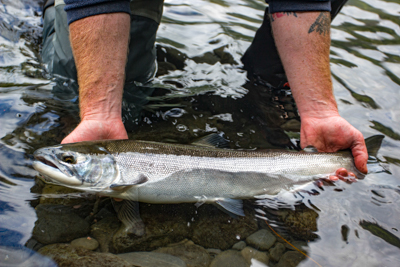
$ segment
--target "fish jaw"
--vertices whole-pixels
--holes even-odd
[[[77,178],[76,177],[71,175],[71,176],[67,175],[62,172],[57,168],[53,167],[38,160],[37,160],[32,163],[33,168],[46,177],[46,178],[50,178],[51,180],[63,185],[70,186],[77,186],[82,185],[82,181]]]
[[[68,185],[70,186],[81,185],[83,182],[76,177],[67,169],[59,164],[57,160],[53,155],[54,151],[57,147],[52,147],[48,148],[40,149],[34,152],[34,156],[35,160],[32,165],[35,170],[36,170],[48,179],[49,179],[58,183]]]

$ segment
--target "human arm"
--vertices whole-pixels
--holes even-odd
[[[122,121],[121,115],[122,95],[124,83],[126,58],[127,58],[130,18],[129,14],[125,13],[108,13],[83,18],[75,21],[70,24],[70,39],[78,74],[80,110],[81,121],[77,128],[64,139],[61,143],[65,143],[103,139],[127,139],[127,134]]]
[[[354,157],[356,166],[361,172],[366,173],[368,155],[362,134],[339,115],[336,102],[333,93],[329,62],[330,40],[330,12],[294,12],[272,13],[271,21],[274,39],[301,117],[301,146],[305,147],[309,145],[316,147],[319,151],[330,152],[350,148]]]

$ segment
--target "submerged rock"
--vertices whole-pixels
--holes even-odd
[[[58,204],[62,205],[71,206],[79,204],[85,201],[86,201],[85,198],[80,197],[76,197],[80,194],[82,194],[82,191],[80,191],[63,186],[49,184],[45,184],[45,185],[42,190],[42,194],[40,198],[40,204]],[[54,197],[58,195],[60,195],[63,197]]]
[[[152,252],[133,252],[129,253],[118,254],[117,256],[133,265],[133,266],[144,267],[186,267],[185,262],[179,258],[168,254]]]
[[[199,213],[201,216],[192,223],[193,231],[193,235],[191,239],[195,243],[206,248],[217,248],[223,250],[229,249],[240,240],[244,239],[258,228],[257,222],[254,218],[254,214],[250,214],[246,209],[245,211],[246,217],[239,217],[234,219],[228,215],[222,212],[213,206],[209,205],[204,205],[199,208]]]
[[[269,257],[267,253],[259,251],[251,247],[245,247],[241,252],[242,255],[246,260],[249,265],[251,265],[252,259],[254,259],[268,266],[269,262]]]
[[[121,253],[135,251],[149,251],[178,242],[186,238],[205,248],[228,249],[239,240],[245,238],[257,229],[257,222],[252,215],[248,214],[244,217],[234,219],[211,205],[203,205],[196,211],[196,206],[190,203],[186,204],[168,205],[156,205],[140,203],[141,217],[145,226],[145,234],[142,236],[137,236],[133,234],[114,238],[113,236],[118,230],[121,224],[116,217],[108,217],[103,219],[92,225],[91,231],[91,235],[99,241],[101,250],[104,252]]]
[[[154,252],[164,253],[172,255],[178,257],[184,261],[188,267],[208,267],[211,261],[211,258],[209,254],[206,249],[193,243],[192,241],[186,239],[176,244],[171,244],[166,247],[163,247],[156,250]]]
[[[289,251],[285,253],[279,261],[277,265],[274,266],[279,267],[293,267],[298,266],[300,262],[304,260],[306,257],[302,254],[300,252],[294,251]]]
[[[281,257],[285,251],[286,249],[284,244],[277,242],[275,246],[274,247],[270,249],[270,257],[272,260],[278,262]]]
[[[314,233],[317,231],[317,223],[318,213],[311,209],[303,207],[299,207],[298,210],[287,210],[281,213],[282,214],[281,219],[285,225],[287,230],[291,236],[304,240],[311,240],[317,239],[318,235]]]
[[[232,249],[241,251],[243,249],[247,246],[246,242],[242,241],[240,241],[238,242],[232,246]]]
[[[99,241],[101,250],[105,252],[121,253],[135,251],[150,251],[169,244],[178,242],[186,238],[190,238],[191,230],[186,223],[190,220],[190,214],[194,212],[194,206],[186,204],[180,205],[153,205],[142,203],[140,204],[141,216],[145,226],[145,233],[142,237],[131,234],[113,239],[114,234],[118,231],[121,224],[119,220],[115,217],[107,217],[93,225],[92,224],[91,235]],[[192,209],[192,211],[188,213],[188,209]]]
[[[261,229],[246,238],[246,243],[250,245],[257,249],[263,250],[267,250],[273,246],[273,245],[276,241],[276,237],[269,231],[265,229]]]
[[[51,244],[53,245],[48,245],[42,248],[37,252],[52,259],[57,263],[59,267],[80,267],[84,266],[109,267],[128,267],[133,266],[123,259],[115,255],[108,253],[103,253],[95,252],[88,250],[80,248],[75,248],[68,244]]]
[[[99,246],[99,244],[97,240],[93,238],[88,237],[86,238],[80,238],[76,239],[71,242],[71,246],[75,248],[81,248],[89,250],[96,250]]]
[[[249,266],[246,261],[245,259],[239,251],[233,250],[228,250],[221,253],[211,262],[210,267],[247,267]]]
[[[61,205],[39,204],[36,208],[36,212],[38,217],[33,230],[32,237],[39,242],[43,244],[47,244],[69,242],[77,238],[87,236],[90,230],[89,223],[75,213],[72,208]]]

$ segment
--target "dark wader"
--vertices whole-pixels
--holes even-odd
[[[162,16],[163,0],[131,0],[131,33],[128,58],[126,69],[126,81],[124,91],[124,97],[125,103],[129,103],[131,112],[135,108],[139,110],[146,102],[146,97],[152,93],[152,88],[137,87],[134,82],[144,83],[148,81],[153,77],[157,67],[154,43],[156,38],[156,33]],[[48,67],[50,73],[71,79],[76,80],[77,76],[76,69],[70,45],[66,13],[64,10],[64,4],[63,0],[55,0],[46,2],[44,17],[43,44],[42,57],[44,62]],[[281,84],[287,80],[273,39],[267,6],[263,23],[256,33],[254,40],[242,58],[244,69],[248,71],[249,78],[260,78],[274,86]],[[332,6],[331,17],[334,18],[347,0],[332,0]],[[67,88],[62,88],[61,90],[65,95]],[[58,86],[55,91],[59,90]]]
[[[258,79],[260,78],[275,87],[281,85],[287,81],[285,73],[277,50],[274,41],[272,34],[272,30],[269,15],[268,7],[267,6],[264,16],[263,22],[260,28],[258,29],[251,45],[247,50],[242,58],[242,61],[244,65],[244,69],[248,72],[248,77]],[[348,0],[331,0],[331,19],[333,20],[347,1]]]
[[[136,86],[137,82],[144,84],[152,79],[157,71],[156,54],[155,47],[156,33],[161,19],[163,7],[163,0],[132,0],[130,5],[131,7],[131,20],[129,50],[128,58],[126,68],[126,79],[124,89],[124,106],[129,105],[128,109],[131,110],[129,117],[137,118],[142,106],[147,102],[146,97],[152,94],[153,89],[148,87]],[[69,30],[67,20],[67,15],[64,9],[65,4],[63,0],[51,0],[46,2],[44,9],[44,23],[43,36],[42,59],[49,72],[60,80],[72,80],[77,81],[77,73],[75,64],[69,39]],[[57,96],[66,97],[77,94],[77,82],[68,83],[68,86],[62,86],[59,82],[52,90]]]

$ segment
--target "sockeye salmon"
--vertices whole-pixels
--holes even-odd
[[[292,186],[304,184],[317,179],[326,178],[340,168],[345,168],[360,178],[364,176],[355,168],[350,150],[333,153],[321,153],[314,151],[262,150],[240,150],[216,148],[215,145],[227,142],[217,134],[212,134],[191,145],[174,144],[131,140],[110,140],[59,145],[38,149],[34,154],[35,160],[32,165],[41,175],[59,184],[76,189],[95,192],[113,197],[149,203],[177,203],[190,202],[213,203],[229,213],[244,216],[241,199],[246,199],[265,194],[271,195],[283,190],[290,190]],[[369,150],[376,152],[382,141],[383,136],[373,136],[367,144],[371,144]]]

